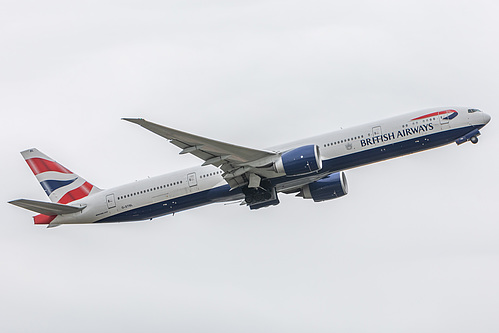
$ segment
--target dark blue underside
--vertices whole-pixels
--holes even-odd
[[[470,126],[468,127],[450,130],[422,137],[415,138],[401,142],[385,145],[380,145],[371,149],[362,151],[323,161],[320,173],[326,175],[336,172],[401,156],[433,148],[451,143],[475,129],[475,127]],[[100,220],[99,223],[110,222],[120,222],[145,220],[217,202],[242,199],[245,198],[240,188],[230,191],[229,185],[224,185],[216,188],[180,197],[162,202],[131,210]],[[308,176],[285,177],[281,177],[270,180],[275,185],[291,180]]]

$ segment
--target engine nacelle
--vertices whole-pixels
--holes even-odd
[[[306,145],[283,153],[279,159],[274,164],[276,172],[285,174],[291,176],[307,174],[313,172],[320,170],[322,167],[322,161],[320,155],[319,147],[316,145]]]
[[[302,189],[300,193],[301,196],[306,199],[312,199],[316,202],[319,202],[333,199],[341,197],[348,193],[348,186],[346,177],[343,171],[338,173],[332,174],[324,178],[306,185]]]

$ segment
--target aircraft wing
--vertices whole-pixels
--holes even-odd
[[[189,153],[203,160],[203,165],[213,165],[219,167],[225,172],[224,177],[232,188],[242,185],[247,181],[239,178],[245,173],[249,173],[256,168],[263,168],[276,158],[277,153],[269,151],[254,149],[240,146],[207,138],[185,132],[150,122],[141,118],[122,118],[122,119],[139,125],[165,138],[183,150],[178,154],[184,154]]]

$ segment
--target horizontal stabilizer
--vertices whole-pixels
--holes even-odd
[[[48,215],[58,215],[69,214],[79,212],[83,210],[87,206],[78,207],[55,203],[24,199],[19,199],[8,202],[19,207],[27,209],[41,214]]]

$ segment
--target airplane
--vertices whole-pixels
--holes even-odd
[[[65,224],[79,224],[142,221],[214,203],[239,202],[253,210],[280,204],[278,193],[291,194],[318,202],[340,198],[349,193],[345,170],[446,145],[455,142],[458,146],[468,141],[476,145],[481,129],[491,120],[490,116],[476,108],[450,107],[423,110],[317,136],[266,149],[253,149],[203,137],[160,125],[141,118],[123,118],[123,120],[136,124],[164,138],[182,150],[178,154],[191,154],[204,161],[201,165],[105,190],[97,187],[34,148],[23,151],[22,155],[49,198],[51,202],[23,199],[13,200],[8,203],[39,213],[34,218],[34,224],[53,227]]]

